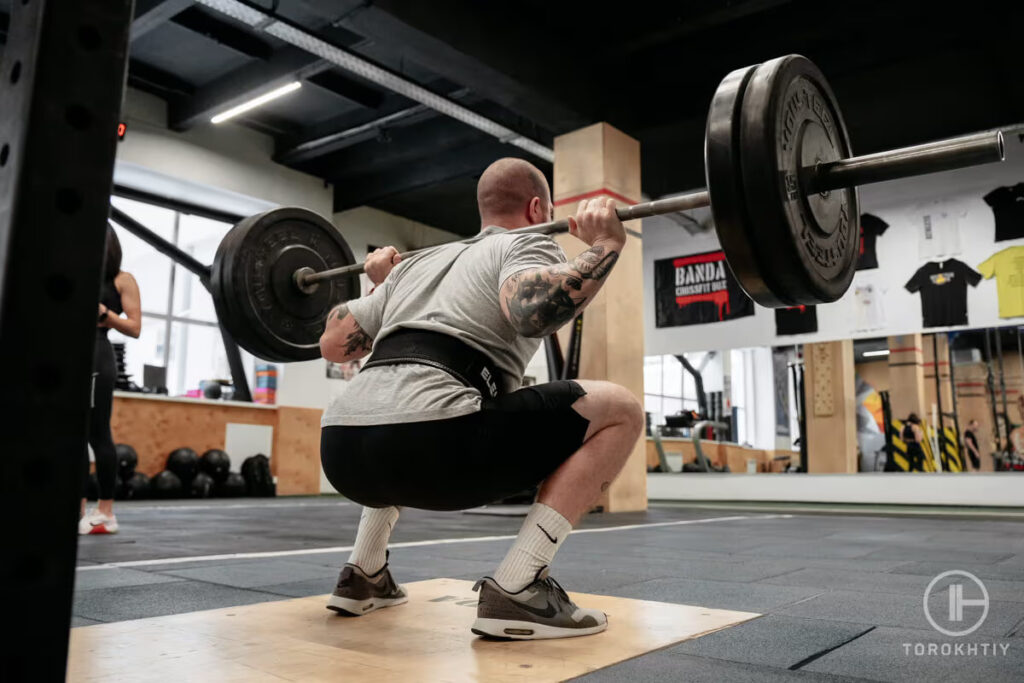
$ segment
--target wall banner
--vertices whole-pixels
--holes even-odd
[[[754,303],[743,291],[726,263],[724,251],[719,250],[680,257],[657,260],[654,264],[654,284],[657,327],[681,326],[724,321],[754,315]]]

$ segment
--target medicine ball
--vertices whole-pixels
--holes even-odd
[[[220,449],[210,449],[203,453],[200,459],[199,466],[200,471],[208,475],[217,483],[224,481],[230,470],[231,461],[229,455],[224,451]]]
[[[192,481],[190,487],[190,498],[206,498],[210,497],[215,485],[214,479],[209,475],[204,472],[199,472]]]
[[[184,447],[173,450],[169,455],[166,464],[166,470],[174,473],[183,483],[188,485],[198,472],[198,455],[193,449]]]
[[[240,469],[246,484],[246,494],[251,497],[271,497],[275,495],[276,489],[271,472],[268,457],[260,453],[244,460]]]
[[[146,475],[140,472],[136,472],[123,483],[123,496],[125,500],[142,500],[149,497],[150,481]]]
[[[138,462],[138,456],[136,451],[131,445],[125,444],[116,444],[115,449],[117,458],[119,475],[125,481],[129,480],[135,472]]]
[[[200,383],[200,389],[205,399],[221,399],[223,392],[223,386],[218,380],[202,380]]]
[[[214,494],[219,497],[240,497],[246,495],[246,485],[245,480],[240,473],[230,472],[227,476],[224,481],[215,485]]]
[[[153,498],[164,499],[178,498],[182,497],[183,492],[181,479],[171,471],[165,470],[154,476],[150,481],[150,493]]]

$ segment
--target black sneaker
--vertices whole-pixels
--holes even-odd
[[[478,616],[471,630],[475,634],[494,638],[527,640],[569,637],[595,634],[607,629],[607,617],[602,611],[581,608],[574,604],[559,584],[549,576],[547,567],[539,571],[536,579],[520,591],[513,593],[506,591],[490,577],[482,578],[474,587],[474,591],[479,590]]]
[[[373,575],[368,575],[356,565],[346,564],[341,571],[336,587],[328,602],[327,609],[350,616],[359,616],[381,608],[394,606],[407,602],[408,598],[406,591],[394,581],[386,564],[383,568]]]

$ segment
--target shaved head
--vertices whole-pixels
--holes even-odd
[[[550,220],[551,204],[550,190],[546,178],[540,170],[528,162],[517,158],[502,158],[490,165],[479,178],[477,189],[478,207],[483,225],[497,225],[508,228],[515,228]]]

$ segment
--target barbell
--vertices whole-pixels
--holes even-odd
[[[790,55],[731,72],[720,84],[712,100],[706,128],[705,161],[707,189],[683,195],[617,208],[618,217],[626,221],[711,206],[717,235],[729,264],[740,285],[755,302],[771,307],[826,303],[840,299],[852,281],[860,243],[857,186],[999,161],[1004,158],[1002,133],[992,131],[863,156],[853,156],[844,122],[834,96],[821,71],[805,57]],[[358,275],[363,269],[337,228],[326,219],[306,209],[286,207],[245,218],[229,231],[217,249],[209,284],[220,321],[240,346],[260,358],[283,362],[316,359],[327,313],[336,305],[359,295]],[[520,229],[516,233],[558,234],[568,232],[568,221],[564,219]],[[403,259],[426,250],[402,253]]]

